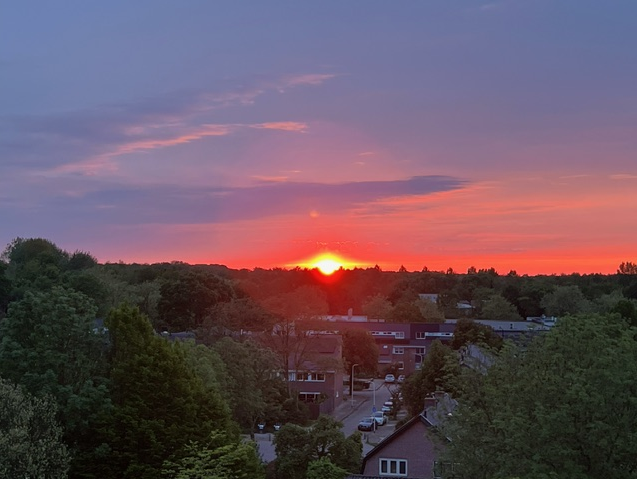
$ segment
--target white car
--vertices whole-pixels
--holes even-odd
[[[394,383],[395,381],[395,376],[392,374],[387,374],[385,377],[384,381],[387,383]]]
[[[384,412],[381,411],[377,411],[372,414],[372,418],[376,421],[377,426],[381,426],[386,424],[387,422],[387,418],[384,413]]]
[[[383,413],[389,413],[392,411],[393,407],[393,401],[389,400],[385,402],[382,407],[381,410]]]

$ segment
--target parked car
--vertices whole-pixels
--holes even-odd
[[[372,418],[376,421],[377,425],[380,426],[385,425],[387,422],[387,416],[381,411],[377,411],[372,414]]]
[[[384,381],[387,383],[394,383],[395,381],[395,376],[392,374],[387,374],[385,377]]]
[[[358,430],[361,431],[372,431],[375,429],[376,421],[374,418],[370,417],[366,417],[361,420],[358,425]]]
[[[404,384],[405,378],[406,380],[405,375],[399,375],[397,379],[397,383],[402,384],[403,382]]]
[[[385,413],[389,413],[392,411],[393,407],[393,401],[389,400],[382,405],[381,412]]]

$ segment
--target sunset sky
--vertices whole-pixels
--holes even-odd
[[[70,252],[79,249],[91,252],[99,261],[219,263],[233,268],[286,267],[311,264],[314,255],[338,254],[345,265],[395,270],[403,264],[409,271],[495,267],[500,273],[612,273],[622,261],[637,261],[637,4],[634,0],[379,1],[64,0],[60,1],[0,1],[0,249],[16,237],[44,237]]]

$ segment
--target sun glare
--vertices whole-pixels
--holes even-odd
[[[340,268],[342,265],[341,263],[332,258],[321,258],[314,262],[314,267],[318,269],[322,273],[326,275],[330,275]]]

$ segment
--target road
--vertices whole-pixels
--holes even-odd
[[[381,410],[382,404],[391,397],[390,389],[398,386],[385,384],[383,380],[376,379],[374,383],[374,389],[368,389],[361,391],[354,391],[354,406],[349,399],[338,407],[333,415],[344,424],[342,430],[347,437],[356,431],[360,420],[371,415],[375,400],[376,409]],[[363,454],[367,454],[378,442],[395,430],[396,421],[390,421],[386,425],[378,427],[375,433],[362,432]],[[262,458],[266,463],[276,459],[275,450],[272,442],[273,434],[255,434],[255,439]]]
[[[375,395],[375,405],[377,410],[381,410],[383,403],[388,400],[391,396],[390,388],[395,388],[397,386],[384,383],[382,380],[375,380],[373,384],[375,389],[369,389],[361,391],[354,391],[354,400],[357,407],[350,415],[340,421],[344,424],[342,430],[347,437],[358,429],[357,427],[360,420],[371,415],[373,408]],[[393,432],[395,428],[396,421],[390,421],[386,425],[378,427],[376,433],[369,433],[363,432],[363,454],[367,454],[380,440]]]

